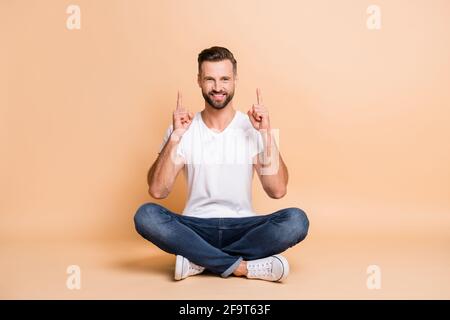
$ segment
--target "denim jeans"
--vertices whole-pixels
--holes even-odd
[[[309,221],[304,211],[293,207],[279,210],[271,214],[239,218],[202,218],[186,216],[174,213],[157,203],[144,203],[137,211],[134,217],[135,226],[138,233],[143,237],[164,251],[172,254],[184,256],[193,263],[204,267],[208,270],[223,277],[227,277],[233,273],[242,260],[254,260],[280,253],[300,242],[308,235]]]

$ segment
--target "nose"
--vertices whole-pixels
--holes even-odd
[[[221,86],[220,82],[216,81],[214,84],[214,87],[213,88],[215,92],[221,92],[222,90],[221,91]]]

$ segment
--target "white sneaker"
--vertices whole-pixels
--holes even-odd
[[[205,268],[197,265],[191,262],[186,258],[180,255],[176,255],[175,277],[174,275],[175,280],[181,280],[187,278],[187,277],[199,274],[203,272]]]
[[[289,265],[287,259],[280,255],[274,255],[269,257],[255,260],[247,261],[247,278],[256,279],[260,279],[270,281],[282,281],[288,276],[289,270]]]

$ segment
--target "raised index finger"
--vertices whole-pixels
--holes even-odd
[[[257,95],[257,103],[258,105],[262,105],[263,103],[261,91],[258,87],[256,91]]]
[[[182,108],[182,95],[180,91],[178,91],[177,98],[177,108],[176,106],[177,110],[183,109]]]

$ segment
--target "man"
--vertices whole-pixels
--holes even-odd
[[[179,172],[184,169],[188,187],[188,201],[181,216],[156,203],[146,203],[138,209],[134,219],[137,232],[164,251],[176,255],[175,279],[180,280],[207,270],[225,277],[232,275],[271,281],[283,281],[289,273],[289,263],[280,253],[300,242],[307,236],[309,221],[303,210],[294,207],[280,210],[268,215],[257,215],[252,211],[251,192],[253,172],[257,172],[265,192],[272,198],[279,199],[287,193],[288,171],[278,151],[270,124],[268,111],[263,104],[261,91],[257,88],[257,103],[245,114],[233,108],[233,99],[237,77],[237,63],[232,53],[224,47],[212,47],[202,51],[198,57],[198,83],[205,101],[205,108],[194,115],[183,106],[181,93],[178,93],[177,105],[173,115],[173,124],[168,128],[158,156],[148,173],[149,194],[158,200],[167,197]]]

